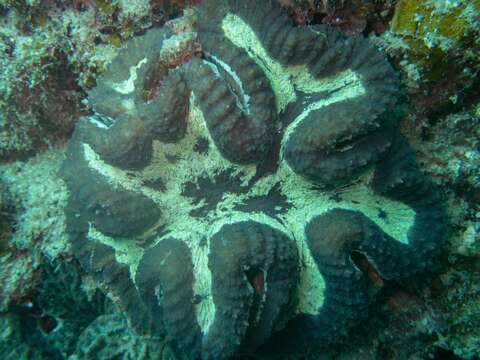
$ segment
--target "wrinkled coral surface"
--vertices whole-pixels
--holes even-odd
[[[263,344],[295,352],[334,341],[365,315],[372,296],[366,285],[370,267],[384,279],[397,279],[433,268],[435,256],[441,248],[445,235],[445,215],[440,192],[419,170],[404,138],[396,131],[394,111],[398,90],[397,77],[384,57],[364,38],[346,38],[327,26],[294,27],[290,19],[274,4],[249,1],[206,1],[196,10],[198,38],[202,49],[201,58],[196,56],[190,36],[167,27],[152,30],[126,44],[88,95],[95,114],[78,121],[61,172],[71,193],[67,207],[67,227],[77,259],[127,316],[136,333],[169,339],[178,355],[191,358],[225,358],[238,353],[253,351]]]

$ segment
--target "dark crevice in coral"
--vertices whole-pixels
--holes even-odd
[[[164,180],[161,178],[156,178],[158,179],[153,179],[144,181],[143,184],[144,185],[155,190],[163,192],[166,191],[166,186]]]
[[[258,164],[256,168],[256,172],[254,176],[249,183],[249,187],[254,185],[258,180],[264,177],[274,173],[278,169],[280,153],[281,143],[283,132],[282,130],[278,129],[274,135],[272,145],[269,151],[266,155],[264,159]]]
[[[251,212],[262,212],[274,218],[278,219],[278,215],[285,213],[290,209],[291,205],[288,201],[287,197],[283,195],[280,189],[278,183],[266,195],[262,196],[257,196],[247,199],[244,203],[236,205],[234,209],[248,213]]]
[[[191,211],[190,215],[194,217],[201,217],[206,215],[210,211],[214,210],[219,202],[220,202],[225,193],[241,194],[247,192],[248,188],[242,185],[241,179],[233,175],[233,173],[229,171],[222,171],[211,179],[206,176],[198,179],[197,182],[187,182],[184,186],[182,193],[182,195],[193,199],[193,204],[198,204],[202,201],[206,202],[200,207]]]
[[[209,147],[209,140],[205,137],[198,137],[196,140],[195,146],[194,147],[194,151],[200,154],[206,155],[207,153],[208,155]]]
[[[17,211],[14,206],[10,202],[2,203],[0,201],[0,256],[7,254],[11,246],[10,241],[15,231],[16,218]]]
[[[378,291],[378,289],[383,285],[384,281],[373,263],[369,260],[365,254],[359,251],[350,251],[350,259],[354,262],[355,266],[363,272],[368,280],[369,285],[374,288]],[[375,289],[370,289],[370,292],[373,293]]]
[[[250,308],[248,320],[249,324],[255,324],[261,314],[261,309],[263,304],[266,287],[265,281],[266,281],[264,272],[261,268],[257,267],[253,267],[245,271],[245,275],[250,285],[253,292],[253,299]]]
[[[450,350],[439,348],[435,348],[431,358],[433,360],[461,360],[464,359],[454,354],[454,352]]]

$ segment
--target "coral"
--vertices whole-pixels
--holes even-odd
[[[0,314],[0,322],[5,328],[0,338],[0,354],[2,358],[9,358],[22,353],[31,354],[28,358],[41,359],[63,359],[73,353],[79,335],[104,309],[104,297],[98,292],[92,293],[90,297],[83,291],[78,264],[74,259],[57,259],[54,263],[50,264],[43,259],[38,259],[34,262],[28,253],[13,254],[10,258],[0,264],[2,271],[1,283],[2,287]]]
[[[17,329],[19,324],[12,320],[13,319],[0,316],[0,334],[1,338],[0,343],[0,354],[3,359],[9,360],[22,359],[43,360],[45,358],[40,350],[30,346],[22,341],[22,339],[14,329]]]
[[[215,309],[216,315],[202,349],[201,338],[202,334],[195,315],[195,306],[190,300],[194,298],[193,289],[193,265],[188,247],[181,241],[171,238],[162,241],[144,254],[137,270],[136,283],[145,301],[151,302],[155,314],[156,296],[154,290],[159,282],[162,296],[162,309],[166,332],[176,339],[182,352],[195,357],[203,351],[206,357],[221,358],[225,352],[230,353],[243,341],[253,348],[268,338],[280,310],[287,302],[295,277],[297,254],[293,242],[280,232],[259,223],[249,221],[224,225],[211,239],[209,262],[212,272],[212,295],[215,299]],[[247,332],[248,323],[242,314],[248,314],[250,310],[254,322]],[[165,265],[159,268],[158,261]],[[246,278],[244,278],[245,269],[248,269]],[[269,284],[267,292],[264,284]],[[241,279],[232,283],[232,279]],[[242,339],[246,332],[247,339]],[[253,285],[254,293],[250,292]]]
[[[73,259],[63,259],[59,258],[51,264],[42,264],[41,281],[36,288],[36,295],[33,302],[34,308],[38,308],[37,325],[41,330],[46,343],[46,347],[59,350],[63,356],[73,353],[77,343],[79,335],[87,326],[106,310],[108,303],[103,295],[97,291],[85,292],[78,263]]]
[[[379,284],[436,269],[436,259],[446,237],[446,216],[441,192],[418,169],[412,151],[395,126],[395,107],[399,83],[385,57],[365,38],[346,38],[329,26],[295,27],[289,17],[271,2],[205,0],[196,10],[198,39],[202,47],[202,57],[196,57],[190,34],[167,27],[152,30],[130,41],[89,93],[89,102],[95,114],[79,119],[60,170],[70,192],[66,211],[66,222],[73,252],[84,268],[122,311],[137,334],[169,341],[179,357],[214,359],[252,352],[264,344],[271,351],[302,351],[337,341],[365,314],[373,296],[365,285],[369,277],[376,276]]]
[[[150,339],[144,339],[132,333],[121,314],[101,315],[87,327],[82,333],[79,338],[76,351],[73,355],[69,357],[69,360],[106,359],[119,359],[128,360],[132,359],[147,360],[159,360],[164,358],[162,344]]]
[[[225,81],[220,72],[221,63],[217,69],[202,61],[191,61],[187,73],[192,75],[188,80],[192,85],[193,90],[197,97],[215,145],[219,148],[225,158],[235,163],[249,163],[263,159],[268,151],[273,141],[275,112],[274,111],[274,99],[267,79],[258,65],[253,62],[244,51],[228,45],[222,46],[223,52],[211,56],[218,56],[232,66],[229,70],[235,72],[241,79],[245,79],[244,88],[239,88],[237,93],[231,90],[232,84]],[[254,93],[256,94],[247,100],[246,97]],[[217,58],[212,57],[214,65]]]

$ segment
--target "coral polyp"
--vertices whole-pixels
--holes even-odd
[[[197,8],[197,36],[202,48],[201,56],[178,55],[192,46],[193,33],[177,33],[168,28],[156,29],[134,39],[122,49],[88,96],[95,114],[78,121],[61,173],[71,191],[67,211],[67,226],[75,254],[84,267],[128,316],[129,324],[137,333],[170,340],[180,356],[195,359],[224,359],[243,351],[253,351],[266,343],[280,339],[283,345],[314,347],[334,341],[364,316],[372,297],[366,286],[366,275],[353,259],[353,253],[361,253],[384,279],[399,279],[431,267],[445,237],[445,217],[441,194],[417,168],[413,156],[391,117],[399,93],[397,77],[385,57],[364,38],[347,38],[326,26],[296,27],[283,11],[270,2],[207,0]]]

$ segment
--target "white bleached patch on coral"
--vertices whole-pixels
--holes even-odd
[[[130,276],[133,282],[135,278],[136,270],[143,254],[143,249],[137,245],[134,239],[124,238],[112,238],[102,233],[91,223],[89,223],[89,230],[87,236],[90,241],[95,241],[111,247],[115,252],[115,258],[118,263],[122,263],[128,265],[130,269]]]
[[[212,295],[212,275],[208,265],[208,261],[209,249],[207,241],[205,240],[205,246],[194,246],[191,248],[193,267],[194,280],[193,289],[194,294],[198,297],[199,301],[195,306],[197,318],[197,321],[204,335],[207,334],[215,318],[215,306]]]
[[[232,43],[246,51],[251,59],[255,61],[256,64],[260,66],[269,80],[275,95],[277,112],[284,110],[288,104],[296,100],[295,90],[289,74],[284,71],[281,64],[272,59],[262,45],[260,41],[252,29],[237,15],[229,13],[222,21],[222,28],[225,35]]]
[[[210,54],[208,55],[210,60],[211,59],[214,64],[222,68],[235,82],[240,92],[237,96],[237,92],[232,92],[236,99],[238,105],[246,114],[250,114],[249,107],[249,102],[250,98],[248,94],[244,90],[243,84],[240,78],[230,66],[219,58]],[[215,73],[220,76],[221,76],[217,69],[214,69]],[[214,68],[211,64],[212,68]]]
[[[130,73],[129,78],[119,83],[112,83],[111,85],[113,89],[119,93],[126,95],[132,94],[135,89],[135,84],[134,84],[138,76],[137,72],[142,66],[148,62],[148,58],[144,58],[137,63],[137,64],[130,67],[129,72]]]

